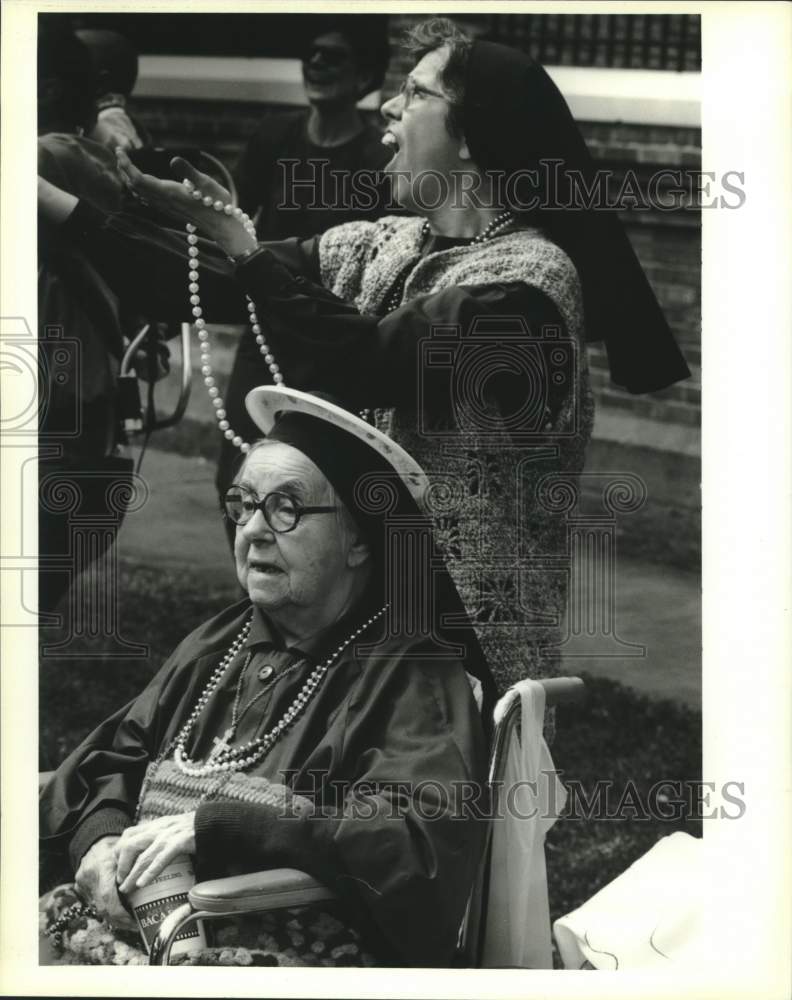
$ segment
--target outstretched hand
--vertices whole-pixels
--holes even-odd
[[[190,223],[197,227],[199,233],[213,239],[231,256],[256,246],[256,240],[247,233],[242,223],[247,217],[239,210],[228,211],[214,207],[230,205],[231,195],[223,186],[181,157],[175,157],[169,162],[176,180],[161,179],[142,172],[134,165],[123,149],[117,148],[116,154],[119,171],[126,186],[135,197],[169,215],[183,224]],[[186,178],[192,186],[192,191],[182,183]],[[194,197],[195,190],[201,193],[201,199]]]

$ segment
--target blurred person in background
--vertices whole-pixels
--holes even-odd
[[[381,142],[382,132],[357,107],[359,100],[382,86],[389,58],[386,15],[344,15],[333,17],[307,17],[302,58],[303,83],[308,107],[297,111],[266,116],[247,143],[235,173],[240,207],[256,220],[257,236],[266,240],[314,236],[333,226],[358,218],[375,218],[382,214],[384,190],[371,182],[358,192],[350,190],[349,180],[353,174],[369,173],[373,179],[390,157]]]

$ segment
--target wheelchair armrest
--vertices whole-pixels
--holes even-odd
[[[539,681],[545,691],[547,707],[563,704],[572,704],[584,702],[588,694],[585,683],[581,678],[573,676],[560,676],[562,677],[544,678]]]
[[[188,893],[188,902],[174,910],[165,917],[152,944],[149,959],[150,965],[167,965],[173,943],[186,926],[198,920],[305,905],[335,898],[333,892],[306,873],[295,869],[282,868],[202,882],[195,885]]]
[[[194,910],[214,914],[234,914],[306,905],[335,898],[335,893],[306,873],[295,869],[282,868],[202,882],[195,885],[189,892],[189,901]]]

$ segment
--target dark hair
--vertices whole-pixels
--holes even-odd
[[[446,45],[449,50],[447,62],[440,72],[439,79],[450,100],[446,123],[449,133],[456,138],[461,138],[464,132],[462,110],[465,94],[465,85],[469,55],[472,44],[470,37],[453,21],[444,17],[434,17],[418,24],[409,30],[405,38],[404,44],[415,65],[427,54]]]
[[[95,102],[97,94],[97,80],[89,52],[73,32],[68,15],[47,14],[39,16],[39,25],[37,51],[37,75],[39,91],[39,131],[62,130],[73,131],[80,127],[89,128],[95,119]],[[55,83],[55,88],[50,90],[49,85]]]
[[[356,66],[364,74],[368,76],[368,83],[365,91],[361,97],[382,87],[390,57],[390,49],[388,41],[388,15],[378,14],[350,14],[340,15],[308,15],[304,26],[306,39],[311,41],[324,34],[339,33],[343,35],[352,49]]]
[[[97,78],[100,95],[111,92],[129,96],[134,88],[138,73],[138,58],[136,49],[125,37],[110,29],[78,29],[75,33],[79,41],[88,49]]]

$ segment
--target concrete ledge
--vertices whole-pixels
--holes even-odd
[[[581,121],[599,121],[694,127],[701,127],[701,73],[560,66],[547,66],[547,70],[567,100],[574,116]],[[138,81],[133,96],[256,102],[301,106],[305,104],[300,61],[295,59],[145,55],[140,57]],[[360,101],[360,108],[377,109],[383,99],[379,91]]]
[[[243,101],[302,106],[306,104],[302,80],[301,62],[295,59],[227,57],[142,55],[139,59],[139,74],[133,96],[144,98],[160,97],[198,100]],[[381,102],[380,91],[375,91],[358,103],[362,109],[378,109]]]
[[[602,121],[695,127],[701,127],[701,74],[693,72],[558,66],[547,66],[547,71],[566,99],[575,118],[584,121]]]
[[[688,425],[658,421],[599,406],[596,411],[593,433],[594,440],[672,454],[700,460],[701,452],[700,432],[698,428]]]

